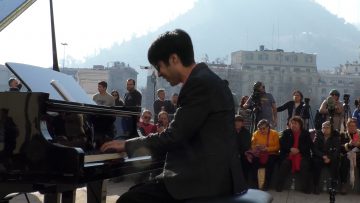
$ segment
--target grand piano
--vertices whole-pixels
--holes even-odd
[[[14,63],[6,63],[7,67],[20,79],[26,90],[25,92],[0,92],[0,198],[5,197],[8,193],[40,191],[45,194],[45,202],[59,202],[59,198],[64,202],[74,202],[76,188],[88,186],[88,202],[98,202],[105,197],[103,180],[114,177],[151,170],[161,167],[161,161],[155,161],[149,157],[142,157],[129,159],[123,154],[109,152],[103,153],[98,150],[101,144],[107,140],[128,138],[137,136],[136,123],[140,111],[139,107],[108,107],[95,105],[72,77],[49,69]],[[97,121],[104,119],[108,121],[117,116],[126,118],[129,132],[121,131],[124,135],[117,135],[117,130],[113,129],[113,133],[103,133],[97,130]],[[76,101],[65,101],[69,98]]]
[[[153,170],[161,167],[163,163],[160,159],[154,159],[148,156],[129,159],[125,154],[110,152],[100,152],[99,148],[102,143],[114,139],[125,139],[139,136],[136,127],[141,108],[137,107],[109,107],[96,105],[79,85],[73,77],[54,70],[18,63],[5,63],[6,67],[20,80],[23,86],[20,92],[0,92],[0,202],[5,202],[11,193],[25,193],[39,191],[45,195],[44,202],[50,203],[55,202],[75,202],[75,190],[80,187],[87,187],[87,202],[92,203],[106,202],[106,184],[104,180],[115,177]],[[0,16],[0,24],[1,30],[26,8],[32,4],[35,0],[26,0],[10,1],[6,0],[1,2],[4,10],[4,2],[8,8],[8,15]],[[120,117],[125,122],[114,124],[116,117]]]

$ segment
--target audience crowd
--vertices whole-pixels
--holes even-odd
[[[347,188],[354,187],[355,177],[360,176],[359,171],[356,167],[360,165],[360,153],[359,109],[355,109],[351,118],[344,120],[344,103],[339,101],[340,93],[336,90],[331,90],[328,97],[322,102],[317,112],[317,117],[316,121],[309,120],[309,109],[302,93],[298,90],[292,91],[292,99],[277,107],[273,94],[265,92],[265,85],[261,82],[255,82],[254,91],[250,96],[245,95],[241,97],[234,116],[234,132],[236,137],[244,175],[249,187],[265,190],[272,188],[279,192],[286,188],[288,182],[294,183],[294,177],[299,176],[298,180],[299,189],[305,193],[319,194],[324,186],[321,180],[325,169],[329,171],[326,182],[326,188],[334,188],[342,194],[347,194]],[[147,109],[143,109],[137,126],[142,137],[153,133],[160,133],[168,127],[176,111],[178,94],[174,92],[168,100],[165,89],[161,88],[157,90],[157,98],[153,104],[153,112]],[[136,106],[141,107],[141,94],[135,87],[135,80],[129,78],[126,82],[127,90],[123,100],[117,90],[112,90],[110,94],[106,92],[107,84],[104,80],[99,82],[98,89],[99,93],[95,94],[93,98],[97,104],[111,106]],[[279,129],[277,113],[287,110],[287,124],[285,129]],[[320,126],[314,129],[309,129],[309,122],[317,122],[312,126]]]

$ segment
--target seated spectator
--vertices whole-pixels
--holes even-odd
[[[168,129],[169,123],[169,116],[167,112],[165,111],[160,111],[158,115],[158,123],[156,124],[157,126],[157,132],[159,133],[163,132],[167,127]]]
[[[251,161],[252,171],[252,176],[255,183],[259,182],[258,179],[258,171],[260,167],[265,167],[265,181],[262,189],[267,190],[270,184],[272,174],[275,163],[278,157],[279,147],[279,133],[276,131],[270,128],[270,123],[265,119],[263,119],[258,122],[257,127],[258,130],[254,132],[252,137],[251,144],[251,151],[247,151],[247,156],[250,163]],[[261,185],[258,186],[261,188]]]
[[[283,189],[286,180],[290,172],[294,173],[299,172],[301,175],[301,185],[303,193],[310,193],[311,191],[309,186],[310,184],[310,167],[311,155],[313,151],[313,143],[311,139],[309,131],[303,129],[303,121],[300,117],[296,116],[290,119],[290,129],[283,130],[280,140],[280,151],[279,174],[278,179],[276,185],[276,191],[281,192]]]
[[[250,163],[247,159],[245,153],[246,151],[250,150],[251,146],[251,138],[252,136],[248,129],[245,128],[244,123],[244,118],[239,115],[235,115],[235,130],[236,138],[240,156],[241,157],[242,167],[244,175],[246,181],[248,181],[249,173],[250,168],[251,170]]]
[[[142,113],[139,124],[138,125],[140,132],[145,136],[149,135],[151,133],[155,133],[157,132],[157,128],[156,125],[152,124],[151,121],[152,113],[148,110],[144,110]]]
[[[154,101],[153,105],[154,113],[154,122],[157,123],[157,117],[160,111],[164,111],[168,112],[171,107],[172,106],[171,101],[165,99],[165,96],[166,94],[164,89],[159,89],[158,88],[157,93],[158,98]]]
[[[357,128],[360,129],[360,105],[357,105],[355,103],[356,107],[353,112],[352,117],[357,119]],[[357,104],[359,104],[360,100],[360,96],[355,102],[357,102]]]
[[[354,170],[355,172],[354,166],[359,166],[360,162],[360,152],[359,154],[360,148],[360,132],[357,128],[357,119],[349,118],[346,124],[347,128],[347,132],[341,133],[340,138],[340,152],[341,150],[340,159],[340,194],[347,194],[346,187],[347,180],[350,173],[350,184],[354,187],[355,177]]]
[[[325,167],[330,167],[331,181],[328,181],[333,189],[337,185],[338,175],[339,158],[340,150],[340,143],[339,134],[336,130],[331,131],[331,125],[329,121],[327,121],[322,124],[322,130],[316,134],[314,142],[313,164],[313,168],[314,194],[320,194],[320,188],[319,186],[322,168]]]

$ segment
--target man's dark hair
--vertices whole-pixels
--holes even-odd
[[[258,91],[261,86],[264,86],[262,82],[258,81],[254,83],[253,87],[253,91]]]
[[[184,66],[189,66],[195,62],[194,57],[194,52],[192,42],[190,36],[184,31],[180,29],[176,29],[173,31],[168,31],[158,37],[151,45],[148,52],[148,59],[150,63],[157,69],[157,63],[160,61],[164,62],[167,65],[169,65],[169,58],[171,54],[177,54],[181,61]]]
[[[131,79],[127,79],[127,81],[132,81],[134,86],[136,85],[136,84],[135,80],[130,78]]]
[[[102,81],[97,84],[100,85],[104,87],[105,88],[107,88],[107,82],[106,81]]]

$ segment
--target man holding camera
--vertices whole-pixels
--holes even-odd
[[[320,107],[319,112],[326,115],[326,120],[330,120],[333,130],[341,131],[341,126],[344,110],[342,102],[339,101],[340,94],[338,90],[334,89],[332,90],[331,90],[329,94],[330,96],[322,102],[321,106]]]
[[[253,89],[253,93],[250,97],[246,102],[244,106],[244,108],[249,109],[250,107],[253,111],[253,114],[255,114],[255,123],[252,125],[256,126],[258,122],[262,119],[267,119],[273,128],[277,126],[277,110],[275,100],[272,94],[266,92],[265,89],[265,85],[261,82],[259,82],[259,81],[254,83]]]

